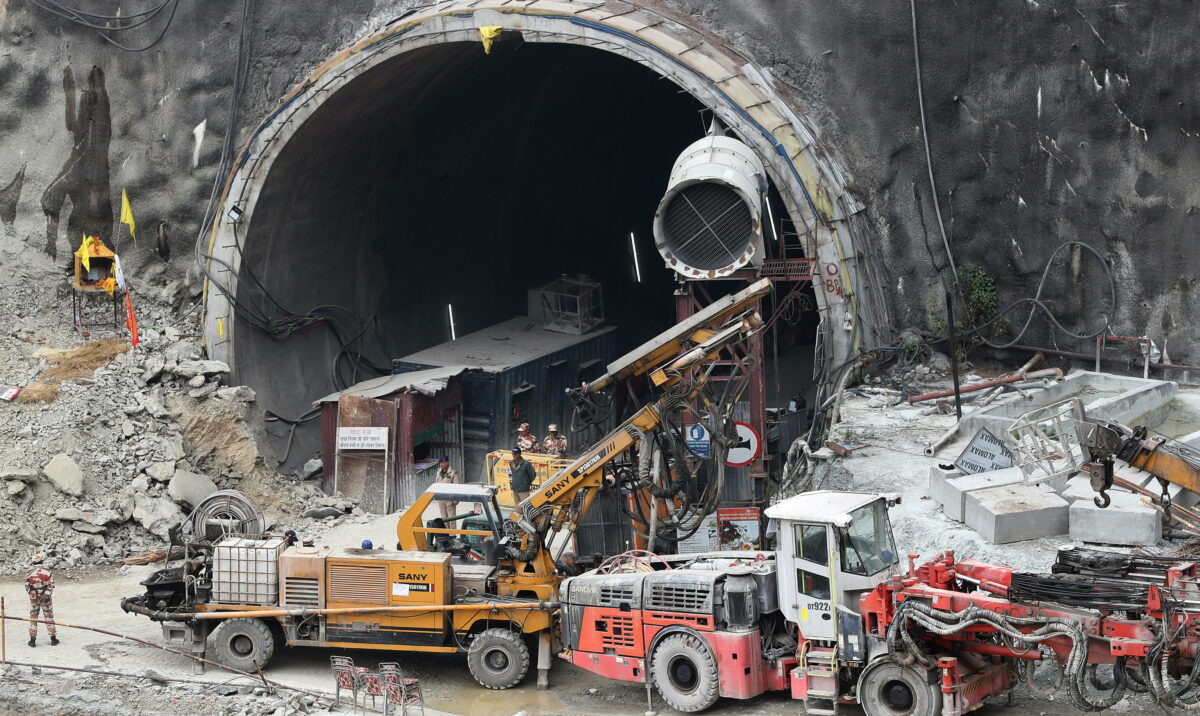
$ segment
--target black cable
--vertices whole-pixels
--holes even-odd
[[[31,0],[35,5],[57,16],[76,24],[92,30],[107,42],[123,50],[131,52],[143,52],[153,48],[161,42],[172,23],[179,4],[179,0],[168,0],[156,8],[151,15],[135,23],[127,25],[112,27],[92,23],[78,14],[74,10],[52,0]],[[113,31],[122,31],[132,29],[142,25],[154,18],[168,4],[172,5],[171,11],[166,22],[157,37],[148,45],[141,47],[131,47],[115,40],[106,33]]]
[[[1041,310],[1058,330],[1070,337],[1079,340],[1088,340],[1096,337],[1108,328],[1108,318],[1112,316],[1116,309],[1117,293],[1114,279],[1111,268],[1106,260],[1090,245],[1077,241],[1068,241],[1059,245],[1045,264],[1035,295],[1015,301],[982,325],[973,328],[962,335],[978,334],[981,340],[992,348],[1001,349],[1009,348],[1021,340],[1037,312]],[[1065,327],[1045,303],[1040,299],[1051,267],[1061,251],[1072,246],[1078,246],[1085,249],[1097,258],[1103,268],[1109,284],[1110,293],[1108,313],[1105,317],[1105,324],[1095,331],[1085,334],[1076,334]],[[994,343],[982,335],[981,331],[1001,320],[1013,309],[1026,304],[1030,305],[1029,314],[1021,330],[1011,342],[1000,344]]]
[[[31,0],[34,4],[55,15],[71,22],[93,30],[104,32],[129,30],[145,24],[150,21],[174,0],[166,0],[157,7],[147,11],[126,17],[110,16],[104,16],[99,19],[118,20],[132,20],[142,16],[143,19],[127,24],[115,24],[110,23],[100,24],[94,23],[87,19],[90,15],[74,8],[70,8],[56,0]]]
[[[44,2],[81,17],[87,17],[105,20],[125,20],[155,14],[172,1],[170,0],[165,0],[158,6],[152,9],[126,15],[107,15],[95,13],[69,7],[57,0],[34,0]]]

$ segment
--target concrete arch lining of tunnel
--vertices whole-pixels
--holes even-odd
[[[479,43],[479,26],[494,24],[521,35],[525,42],[574,44],[606,51],[639,63],[679,86],[715,113],[761,155],[794,224],[807,227],[808,255],[817,257],[822,265],[835,265],[850,287],[854,286],[855,257],[848,240],[843,246],[845,217],[839,207],[859,205],[843,188],[841,171],[815,139],[814,134],[778,94],[766,74],[724,50],[715,47],[689,29],[654,16],[639,18],[639,11],[610,15],[590,2],[547,2],[512,5],[488,0],[481,2],[443,3],[407,17],[333,57],[287,97],[282,105],[261,123],[237,159],[210,242],[216,278],[225,281],[237,295],[243,248],[250,235],[239,227],[254,226],[255,209],[276,160],[308,120],[352,82],[385,62],[423,48],[458,42]],[[220,291],[208,291],[206,302],[205,333],[210,355],[229,362],[239,380],[235,348],[237,333],[230,303]],[[823,345],[838,362],[857,348],[857,331],[845,331],[842,326],[858,324],[853,310],[839,295],[816,292],[827,339]],[[236,206],[243,212],[239,223],[229,220],[229,210]],[[556,14],[540,14],[529,6],[554,6]]]

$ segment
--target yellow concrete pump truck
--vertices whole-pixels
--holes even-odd
[[[620,457],[633,465],[639,445],[665,427],[668,416],[686,409],[700,394],[721,352],[763,325],[755,305],[770,289],[766,279],[716,302],[609,365],[604,376],[571,392],[578,406],[596,405],[595,395],[629,376],[647,376],[659,396],[542,484],[505,518],[490,486],[435,483],[398,517],[396,551],[320,546],[264,533],[262,515],[240,492],[222,491],[205,500],[172,534],[172,543],[184,546],[182,561],[157,571],[142,583],[145,593],[122,600],[122,609],[162,622],[165,638],[203,656],[211,644],[220,662],[249,672],[266,664],[280,645],[418,652],[466,652],[471,675],[483,686],[495,689],[511,688],[526,676],[531,659],[527,641],[538,641],[538,686],[547,685],[558,620],[557,589],[563,577],[549,549],[572,536]],[[457,502],[459,514],[444,519],[435,502]]]

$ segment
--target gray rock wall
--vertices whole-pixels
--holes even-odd
[[[1045,260],[1061,241],[1082,240],[1097,248],[1112,264],[1120,292],[1119,310],[1110,318],[1114,332],[1152,335],[1176,362],[1200,363],[1195,316],[1200,302],[1193,289],[1200,262],[1193,250],[1198,146],[1196,12],[1185,2],[1107,4],[1074,0],[981,0],[953,3],[919,0],[918,11],[930,140],[946,228],[958,264],[979,264],[998,280],[1001,304],[1034,293]],[[192,244],[218,162],[234,68],[242,4],[182,2],[162,43],[145,53],[127,53],[27,2],[0,4],[0,258],[7,266],[66,259],[84,231],[113,236],[121,188],[128,188],[139,224],[139,241],[116,238],[133,276],[161,261],[154,240],[162,222],[174,275],[188,270]],[[794,90],[797,104],[818,120],[835,152],[847,163],[865,202],[890,273],[894,327],[921,326],[940,315],[947,263],[934,217],[919,127],[908,3],[853,0],[839,3],[695,0],[662,0],[663,6],[712,31],[768,67]],[[238,139],[322,60],[407,4],[358,0],[324,4],[263,2],[254,11],[251,67]],[[1100,270],[1087,254],[1077,254],[1055,266],[1044,297],[1067,325],[1078,330],[1098,324],[1107,290]],[[116,36],[127,44],[142,45],[158,34],[159,22]],[[1039,317],[1025,343],[1048,342],[1052,337]]]
[[[1119,293],[1118,311],[1108,318],[1115,334],[1151,335],[1176,363],[1200,363],[1195,283],[1200,267],[1195,235],[1200,126],[1196,36],[1200,25],[1194,5],[1183,2],[1107,3],[1072,0],[978,0],[964,3],[917,0],[920,51],[933,164],[945,226],[957,263],[981,265],[997,282],[1000,305],[1034,294],[1046,260],[1061,242],[1077,239],[1094,247],[1111,262]],[[722,33],[792,87],[800,105],[816,117],[850,169],[866,203],[893,280],[893,322],[919,327],[944,315],[942,291],[949,272],[929,192],[915,81],[910,3],[851,0],[844,2],[726,2],[669,0],[669,6]],[[1109,293],[1100,264],[1086,252],[1066,251],[1052,270],[1043,295],[1065,325],[1081,334],[1102,326]],[[1048,346],[1053,338],[1046,321],[1038,317],[1024,342]],[[1058,347],[1077,351],[1082,345],[1058,334]],[[1020,326],[1028,312],[1016,312],[1013,321]]]

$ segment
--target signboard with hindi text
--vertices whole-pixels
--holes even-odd
[[[387,450],[388,427],[352,427],[338,426],[337,431],[337,450]]]

